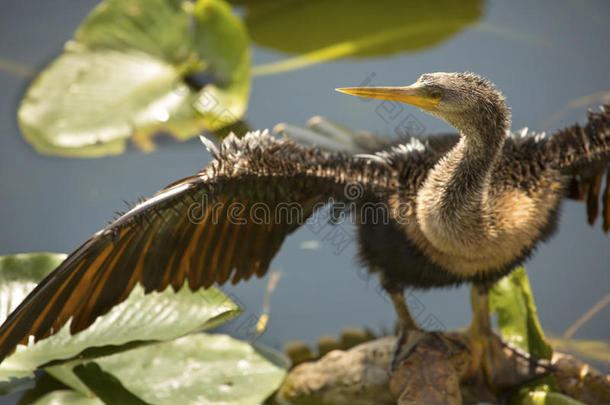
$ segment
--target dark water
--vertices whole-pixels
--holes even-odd
[[[252,128],[267,128],[281,121],[302,125],[313,115],[320,114],[354,128],[367,129],[392,134],[397,121],[385,122],[377,101],[367,103],[332,91],[336,87],[358,85],[370,77],[376,85],[408,85],[424,72],[470,70],[488,77],[503,90],[513,111],[513,128],[527,126],[536,130],[555,129],[584,120],[584,109],[598,105],[600,100],[585,100],[582,106],[557,116],[572,100],[610,90],[608,39],[610,35],[610,3],[606,1],[544,1],[532,2],[486,2],[480,20],[430,47],[393,55],[328,62],[287,73],[254,78],[247,118]],[[122,200],[150,194],[174,180],[192,174],[210,161],[198,139],[183,143],[164,142],[150,155],[133,150],[116,157],[82,160],[40,156],[22,139],[15,120],[17,105],[30,79],[2,68],[0,80],[0,254],[40,251],[70,252],[105,223],[114,209],[122,208]],[[377,279],[365,280],[354,259],[355,242],[339,253],[307,228],[290,237],[270,267],[283,273],[271,302],[271,319],[261,342],[279,348],[287,341],[298,339],[313,343],[319,335],[337,335],[344,326],[362,326],[376,330],[391,328],[395,318],[390,304],[377,291]],[[588,227],[583,203],[565,203],[559,233],[526,264],[544,330],[559,336],[588,309],[610,292],[610,236],[603,234],[599,225]],[[0,58],[39,69],[55,56],[96,1],[0,1]],[[466,289],[415,292],[412,298],[421,305],[418,320],[450,329],[466,326],[471,317]],[[224,328],[230,333],[246,336],[243,321],[260,313],[267,279],[262,279],[228,289],[246,309],[246,315]],[[605,308],[579,330],[575,338],[610,340],[610,308]],[[429,132],[449,131],[449,126],[412,108],[405,108],[404,115],[411,114]],[[287,55],[254,45],[253,63],[257,65],[282,59]],[[303,249],[303,242],[318,240],[319,249]]]

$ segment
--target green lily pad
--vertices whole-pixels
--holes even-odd
[[[111,374],[104,371],[95,363],[91,362],[79,365],[73,368],[73,373],[77,375],[92,391],[99,398],[106,404],[139,405],[149,405],[124,387],[120,380]]]
[[[375,57],[403,52],[420,50],[440,43],[450,38],[481,17],[483,0],[454,1],[448,0],[428,2],[384,0],[379,1],[359,0],[339,0],[331,1],[317,0],[303,1],[281,0],[231,0],[232,3],[244,6],[246,10],[245,21],[252,40],[259,45],[282,52],[300,56],[255,68],[256,74],[270,74],[302,67],[319,62],[344,57]]]
[[[31,405],[61,405],[65,404],[76,405],[105,405],[99,398],[88,396],[76,391],[70,390],[56,390],[58,391],[53,391],[32,402]]]
[[[140,342],[167,341],[197,331],[213,328],[233,317],[240,312],[239,308],[220,291],[214,288],[192,292],[186,285],[175,294],[171,288],[159,293],[155,292],[145,295],[143,289],[138,284],[128,298],[105,315],[99,318],[87,329],[74,335],[69,334],[70,321],[54,335],[34,343],[32,338],[27,346],[23,345],[18,346],[16,351],[0,364],[0,382],[15,377],[32,377],[35,369],[54,360],[70,359],[85,351],[87,357],[92,357],[120,350],[118,346]],[[2,304],[0,316],[1,323],[35,285],[33,278],[40,275],[38,279],[52,271],[65,255],[50,254],[11,255],[0,259],[0,297]],[[20,268],[24,269],[22,280],[16,277]]]
[[[111,374],[121,382],[122,387],[145,402],[160,405],[181,403],[194,403],[244,405],[261,403],[278,388],[284,377],[288,365],[279,359],[280,355],[267,349],[261,350],[248,343],[234,339],[226,335],[214,334],[194,334],[173,341],[139,347],[136,349],[96,359],[94,363],[99,366],[101,374],[97,377],[89,362],[86,366],[93,370],[85,375],[84,382],[88,385],[96,383],[98,390],[105,390],[98,382]],[[86,395],[90,395],[90,391],[83,388],[82,382],[75,384],[76,377],[68,364],[47,368],[48,372],[66,384]],[[83,379],[82,370],[76,373]]]
[[[223,0],[199,0],[196,4],[178,0],[105,0],[94,9],[76,32],[73,40],[67,43],[62,54],[39,75],[26,92],[18,112],[19,123],[25,137],[39,152],[64,156],[89,157],[123,153],[129,138],[146,151],[155,148],[149,137],[164,131],[179,139],[187,139],[205,130],[217,130],[239,119],[245,112],[250,86],[248,38],[243,23],[233,15],[229,6]],[[197,84],[193,77],[203,72],[204,76]]]

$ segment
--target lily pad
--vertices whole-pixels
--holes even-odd
[[[64,156],[89,157],[123,153],[130,138],[144,150],[154,149],[150,136],[165,131],[178,139],[186,139],[206,130],[216,130],[239,119],[245,112],[250,86],[248,38],[243,23],[233,15],[229,6],[223,0],[200,0],[196,3],[177,0],[106,0],[98,5],[85,20],[61,54],[35,80],[25,94],[18,112],[19,124],[26,139],[40,152]]]
[[[88,396],[76,391],[70,390],[56,390],[58,391],[53,391],[43,396],[30,405],[61,405],[65,404],[76,405],[105,405],[99,398]]]
[[[332,1],[316,0],[304,1],[282,0],[232,0],[232,3],[244,6],[246,10],[245,21],[252,40],[259,45],[282,52],[300,56],[254,68],[255,74],[270,74],[302,67],[319,62],[344,57],[375,57],[403,52],[420,50],[440,43],[450,38],[481,17],[483,0],[454,1],[448,0],[429,2],[385,0],[376,1],[362,0],[338,0]]]
[[[69,334],[70,321],[55,334],[47,338],[34,343],[32,338],[27,346],[21,345],[0,364],[0,382],[15,377],[32,377],[35,369],[54,360],[70,359],[84,352],[88,358],[120,350],[122,345],[144,342],[172,340],[192,332],[213,328],[233,317],[240,312],[239,308],[219,290],[212,288],[193,292],[185,285],[175,294],[171,288],[159,293],[155,292],[145,295],[143,289],[138,284],[128,298],[105,315],[99,318],[87,329],[74,335]],[[32,254],[0,258],[0,297],[2,304],[0,316],[0,322],[4,320],[20,301],[35,285],[33,278],[40,275],[38,279],[52,271],[64,256],[55,254]],[[15,276],[21,267],[25,269],[23,278],[19,279]]]
[[[267,349],[261,350],[248,343],[234,339],[226,335],[214,334],[194,334],[172,341],[145,346],[132,350],[96,359],[94,364],[99,366],[99,379],[95,372],[95,366],[90,363],[86,365],[90,372],[84,374],[82,365],[77,366],[76,373],[88,385],[92,384],[97,385],[98,391],[106,389],[98,382],[112,375],[121,382],[122,387],[148,403],[164,405],[195,403],[245,405],[261,403],[276,390],[284,378],[287,364],[278,359],[280,355]],[[83,389],[82,383],[74,384],[76,378],[70,368],[70,364],[47,368],[48,372],[66,384],[86,395],[90,395],[89,391]]]
[[[139,405],[149,405],[124,387],[120,380],[111,374],[103,371],[96,363],[91,362],[79,365],[73,368],[73,372],[90,388],[92,392],[106,404]]]

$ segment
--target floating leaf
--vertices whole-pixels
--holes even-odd
[[[53,360],[72,358],[86,350],[87,356],[96,356],[120,350],[117,346],[135,342],[166,341],[197,331],[215,327],[239,313],[237,306],[220,291],[214,288],[192,292],[186,285],[176,293],[170,288],[159,293],[155,292],[145,295],[142,287],[137,285],[126,300],[98,319],[87,329],[74,335],[69,334],[70,321],[57,333],[47,338],[34,343],[32,338],[28,346],[20,345],[17,350],[0,364],[0,381],[5,381],[12,377],[32,377],[34,369]],[[38,279],[52,271],[64,256],[49,254],[30,254],[4,257],[0,259],[0,296],[2,304],[0,318],[1,323],[34,285],[34,278]],[[24,269],[22,280],[17,277],[20,268]]]
[[[76,391],[68,390],[60,390],[56,391],[53,391],[41,397],[30,405],[62,405],[66,404],[75,405],[104,405],[104,402],[97,398],[88,396]]]
[[[96,359],[95,361],[107,379],[109,374],[117,378],[124,388],[144,401],[158,405],[192,403],[245,405],[261,403],[278,388],[284,377],[287,364],[280,359],[280,355],[267,349],[263,350],[225,335],[209,334],[195,334],[172,341],[144,346],[136,349]],[[68,385],[73,384],[75,378],[66,378],[66,370],[70,370],[70,363],[49,368],[50,373]],[[85,377],[92,380],[94,376],[94,370]],[[75,389],[83,389],[76,385]],[[58,373],[58,369],[64,369]]]
[[[179,139],[188,139],[205,129],[214,130],[236,121],[245,111],[250,85],[248,38],[243,23],[231,13],[230,7],[221,0],[199,0],[194,6],[191,2],[175,0],[106,0],[94,9],[75,33],[74,40],[67,43],[63,53],[38,76],[24,96],[18,114],[19,122],[25,138],[40,152],[65,156],[88,157],[122,153],[130,136],[144,150],[152,149],[151,135],[164,131]]]
[[[79,365],[73,368],[73,372],[85,383],[98,398],[102,399],[104,403],[109,404],[136,405],[149,405],[128,390],[124,388],[123,384],[112,374],[102,371],[98,364],[92,362],[85,364]]]
[[[299,68],[323,61],[344,57],[371,57],[423,49],[437,44],[451,37],[480,18],[483,0],[472,0],[457,2],[448,0],[428,2],[384,0],[379,1],[357,0],[338,0],[334,1],[314,0],[301,2],[285,0],[232,0],[234,4],[243,5],[246,9],[245,22],[252,40],[259,45],[286,53],[300,55],[294,58],[254,68],[255,74],[269,74]]]

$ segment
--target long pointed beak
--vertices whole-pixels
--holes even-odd
[[[413,85],[404,87],[364,87],[338,88],[334,90],[347,94],[362,97],[398,101],[414,105],[421,108],[429,109],[438,105],[439,99],[428,96],[424,90],[422,85],[417,83]]]

